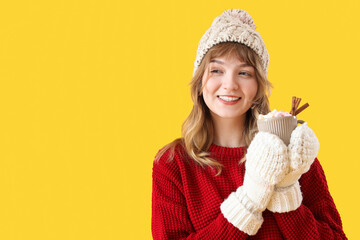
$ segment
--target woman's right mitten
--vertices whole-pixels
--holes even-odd
[[[246,157],[244,183],[221,204],[221,210],[226,219],[236,227],[250,235],[255,235],[263,221],[262,213],[265,209],[270,199],[274,189],[274,185],[281,181],[289,169],[289,165],[287,147],[279,137],[273,134],[265,132],[258,132],[248,148]]]

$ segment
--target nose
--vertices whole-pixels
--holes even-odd
[[[229,73],[224,76],[222,85],[224,89],[229,90],[237,90],[239,87],[236,76],[232,73]]]

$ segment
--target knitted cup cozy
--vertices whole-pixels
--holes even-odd
[[[262,62],[263,67],[266,74],[268,73],[269,55],[264,42],[260,34],[255,31],[256,27],[252,18],[246,11],[239,9],[230,9],[225,11],[219,16],[215,18],[212,24],[202,37],[198,45],[197,54],[194,65],[194,70],[193,75],[195,75],[196,70],[200,65],[203,58],[210,48],[217,44],[224,42],[236,42],[241,43],[247,46],[253,50],[260,58]]]

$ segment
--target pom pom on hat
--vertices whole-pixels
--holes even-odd
[[[193,76],[200,65],[203,58],[210,48],[217,44],[224,42],[236,42],[241,43],[252,49],[260,58],[266,75],[268,71],[269,55],[264,42],[260,34],[255,31],[256,27],[252,18],[247,12],[241,9],[230,9],[225,11],[219,16],[215,18],[210,27],[205,33],[200,40],[194,65]]]
[[[226,16],[230,17],[232,21],[235,18],[239,19],[242,23],[247,25],[254,30],[256,29],[256,24],[255,26],[253,18],[245,11],[240,9],[239,9],[231,9],[224,12],[223,15]]]

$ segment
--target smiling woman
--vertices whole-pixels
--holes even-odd
[[[218,172],[221,172],[221,164],[212,158],[208,157],[209,153],[207,151],[211,144],[221,141],[216,139],[226,135],[225,133],[219,136],[218,132],[222,132],[227,131],[230,134],[237,134],[241,133],[241,136],[235,136],[225,144],[219,146],[226,146],[230,147],[239,146],[248,146],[257,130],[256,123],[256,115],[261,114],[268,113],[270,110],[268,98],[272,85],[268,80],[260,57],[250,48],[241,43],[235,42],[222,42],[210,48],[202,60],[200,66],[195,68],[198,70],[195,72],[191,82],[191,94],[194,105],[192,110],[183,125],[182,132],[183,138],[177,139],[160,150],[156,157],[157,161],[163,153],[169,149],[171,157],[173,155],[175,146],[181,143],[186,146],[187,152],[193,159],[201,165],[206,165],[216,168]],[[245,65],[247,70],[253,70],[251,79],[256,79],[257,90],[255,96],[252,100],[251,110],[249,110],[250,106],[248,106],[246,113],[241,116],[240,121],[229,118],[222,118],[223,123],[218,126],[223,130],[213,131],[218,121],[214,121],[210,116],[215,114],[209,108],[205,102],[203,94],[206,83],[213,76],[219,75],[220,73],[215,74],[211,72],[215,66],[216,61],[218,62],[217,66],[222,67],[218,69],[218,72],[226,66],[221,66],[219,58],[229,61],[236,60],[235,65],[239,64],[237,71],[242,70]],[[229,108],[229,115],[234,109],[237,110],[237,106],[231,110]],[[230,127],[230,121],[234,123]],[[242,89],[237,90],[242,92]]]
[[[297,127],[294,131],[288,147],[278,136],[264,132],[258,132],[256,122],[258,114],[266,114],[270,111],[268,97],[272,85],[267,78],[269,56],[264,43],[250,15],[245,11],[238,9],[231,9],[217,17],[200,41],[197,53],[191,86],[191,95],[194,104],[192,110],[182,126],[182,137],[175,140],[161,149],[156,156],[153,167],[152,224],[153,239],[245,239],[250,235],[257,239],[346,239],[339,214],[328,190],[324,173],[317,158],[319,143],[313,131],[305,124]]]

